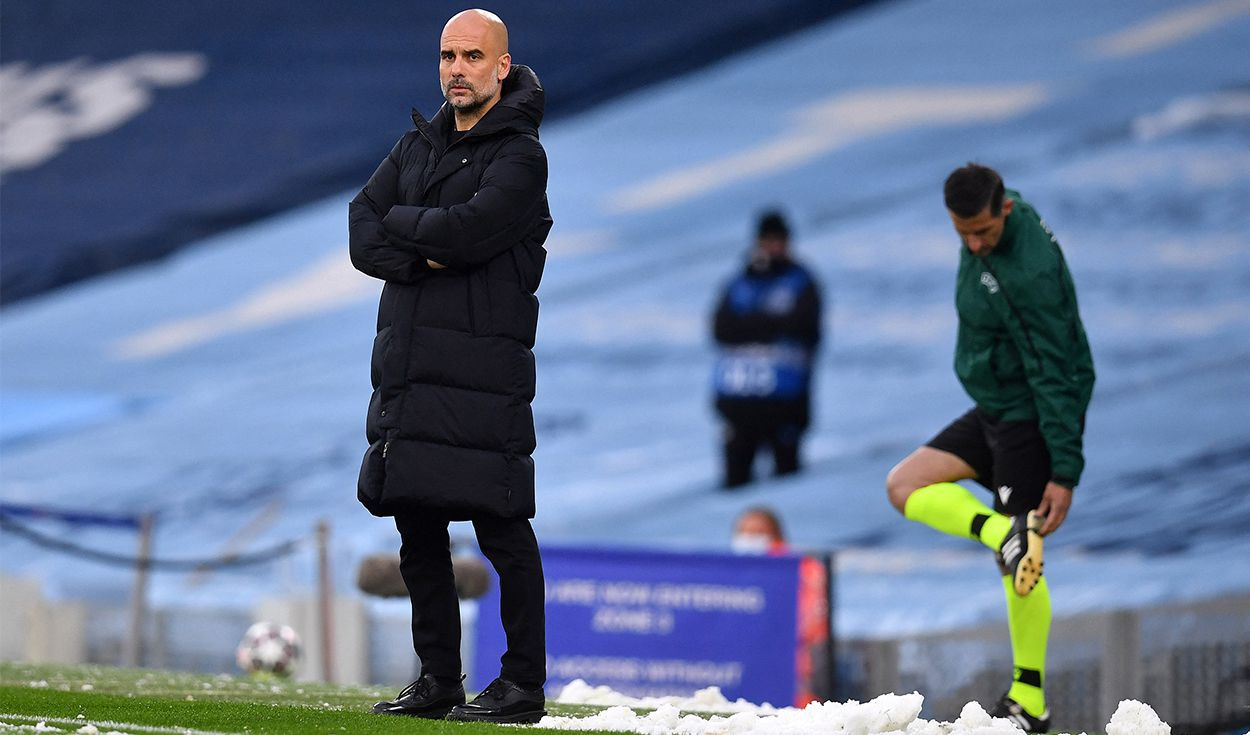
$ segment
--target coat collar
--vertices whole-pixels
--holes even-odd
[[[501,99],[475,126],[466,133],[465,138],[480,137],[502,132],[515,132],[537,136],[545,108],[545,92],[535,73],[528,66],[514,65],[504,81]],[[445,102],[429,122],[414,107],[411,112],[412,120],[418,131],[441,153],[447,146],[455,115]]]

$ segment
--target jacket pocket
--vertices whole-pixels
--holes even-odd
[[[1015,383],[1024,379],[1024,367],[1018,351],[1009,343],[998,341],[992,346],[989,356],[989,371],[995,381],[1000,385]]]
[[[378,331],[374,339],[371,357],[371,383],[373,388],[377,389],[381,386],[391,341],[391,326],[387,325]]]
[[[527,239],[509,251],[518,282],[527,292],[534,293],[538,289],[546,256],[545,252],[540,244]]]
[[[365,453],[362,463],[358,480],[358,500],[372,515],[383,517],[391,514],[385,511],[383,505],[383,490],[385,479],[385,463],[384,448],[387,442],[383,438],[371,444]]]

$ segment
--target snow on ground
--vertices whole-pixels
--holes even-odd
[[[194,729],[178,726],[154,726],[134,723],[99,720],[85,722],[86,718],[81,714],[77,718],[39,717],[14,714],[0,713],[0,733],[49,733],[83,735],[131,735],[138,733],[157,735],[234,735],[230,733]]]
[[[616,691],[607,686],[592,686],[581,679],[575,679],[563,687],[556,700],[563,703],[605,706],[620,706],[656,709],[665,706],[673,706],[685,711],[774,713],[777,709],[768,703],[757,705],[741,698],[731,701],[724,696],[719,687],[709,687],[699,690],[688,697],[673,696],[636,698]]]
[[[566,686],[556,700],[566,704],[612,704],[609,708],[588,717],[546,716],[538,726],[564,730],[607,730],[654,735],[678,734],[683,735],[874,735],[894,732],[909,735],[1018,735],[1021,731],[1007,719],[990,717],[978,703],[968,702],[953,723],[920,719],[924,696],[914,692],[906,695],[884,694],[868,702],[815,702],[801,709],[792,707],[755,706],[741,700],[730,702],[713,686],[684,699],[675,697],[634,699],[605,687],[592,687],[579,679]],[[1149,705],[1133,700],[1122,700],[1106,727],[1107,735],[1171,735],[1170,726],[1163,722]],[[681,714],[692,711],[733,713],[704,718],[693,714]],[[654,709],[646,714],[637,714],[633,708]]]

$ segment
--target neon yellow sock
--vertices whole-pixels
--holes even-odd
[[[965,488],[957,483],[944,482],[930,485],[917,489],[907,499],[904,512],[905,518],[923,523],[941,532],[958,537],[975,539],[996,552],[1010,531],[1011,519],[992,510]]]
[[[1038,717],[1046,710],[1043,690],[1045,662],[1048,634],[1051,622],[1051,605],[1047,582],[1044,576],[1040,578],[1036,586],[1027,597],[1020,597],[1015,591],[1011,576],[1004,576],[1003,581],[1006,597],[1015,672],[1014,679],[1008,695],[1019,704],[1031,715]]]

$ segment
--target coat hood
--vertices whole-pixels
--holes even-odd
[[[545,92],[538,78],[530,67],[523,65],[513,65],[507,77],[503,80],[501,99],[470,131],[475,136],[504,131],[527,133],[537,136],[545,108]],[[428,124],[416,109],[412,109],[412,118],[419,130],[428,126],[439,132],[450,131],[454,114],[448,104],[444,103]]]

